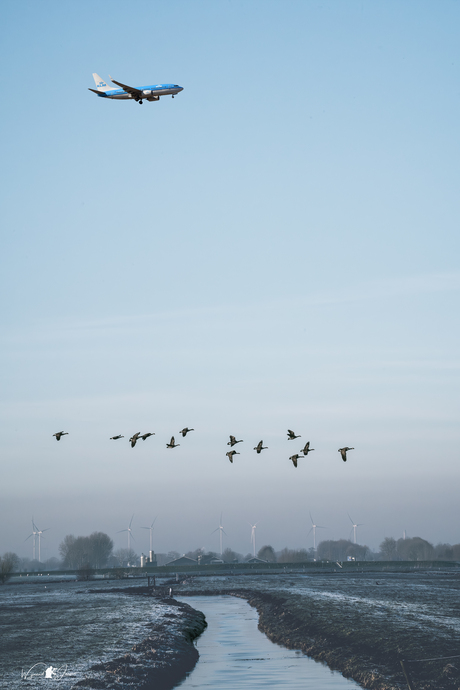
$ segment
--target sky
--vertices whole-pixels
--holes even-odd
[[[136,553],[148,553],[151,521],[155,551],[219,550],[219,525],[222,514],[223,546],[245,554],[251,552],[251,524],[256,523],[257,548],[269,543],[276,549],[313,547],[312,519],[320,525],[316,540],[351,538],[352,521],[358,523],[358,542],[377,550],[384,537],[419,536],[433,543],[460,543],[459,231],[460,5],[453,0],[372,3],[364,0],[197,0],[41,2],[4,0],[1,36],[3,164],[0,185],[2,204],[0,387],[1,426],[0,551],[32,557],[32,518],[43,534],[41,560],[56,556],[64,536],[107,532],[117,548],[127,547],[125,530],[131,519]],[[135,86],[174,82],[185,90],[155,103],[104,100],[91,93],[93,72]],[[226,457],[230,433],[243,440],[232,465]],[[315,450],[294,467],[289,458],[308,441]],[[132,448],[127,439],[137,431],[156,434]],[[345,464],[336,450],[352,446]],[[253,449],[262,438],[268,449],[257,455]],[[196,429],[183,439],[178,432],[186,426]],[[61,430],[68,432],[58,443],[52,434]],[[172,434],[180,447],[166,449]],[[302,438],[287,441],[287,428]]]

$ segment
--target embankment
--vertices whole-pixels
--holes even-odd
[[[86,688],[106,690],[126,690],[130,688],[142,689],[169,690],[181,681],[194,667],[198,659],[198,653],[193,643],[194,639],[202,633],[207,625],[203,614],[186,604],[168,598],[164,602],[169,608],[174,607],[176,613],[165,613],[161,621],[150,624],[151,633],[139,643],[133,646],[129,652],[122,656],[103,663],[93,665],[86,674],[86,678],[75,683],[71,688]],[[144,588],[131,588],[125,592],[132,594],[144,594]]]

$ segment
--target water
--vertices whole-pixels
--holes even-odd
[[[271,642],[265,635],[258,630],[258,613],[246,601],[230,596],[198,597],[185,597],[181,599],[205,614],[208,626],[197,642],[200,658],[195,668],[179,686],[181,690],[190,690],[194,688],[206,688],[231,690],[235,689],[278,688],[285,690],[353,690],[360,687],[354,682],[344,678],[337,672],[333,672],[326,666],[309,658],[299,651],[287,649]]]

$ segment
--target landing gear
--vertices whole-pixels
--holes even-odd
[[[140,103],[138,104],[141,104],[142,106],[143,102],[142,100],[137,101]]]
[[[174,98],[174,95],[172,95],[172,98]]]

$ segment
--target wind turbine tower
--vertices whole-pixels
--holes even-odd
[[[36,528],[32,517],[32,524],[33,532],[24,540],[26,541],[30,538],[32,537],[33,551],[33,560],[36,560],[36,537],[37,535]]]
[[[134,516],[134,513],[127,529],[121,530],[117,533],[127,532],[128,534],[128,552],[132,551],[131,550],[130,540],[131,538],[132,537],[135,542],[134,536],[132,535],[132,531],[131,527]]]
[[[223,534],[226,534],[226,536],[228,536],[225,531],[223,528],[222,521],[222,514],[221,512],[219,527],[215,529],[212,533],[212,534],[219,530],[220,534],[220,553],[222,557],[223,551]]]
[[[33,549],[34,559],[35,561],[35,539],[38,535],[38,561],[40,564],[41,560],[41,539],[42,535],[44,532],[49,530],[51,528],[48,528],[44,530],[39,530],[35,523],[33,519],[32,520],[33,531],[30,536],[34,536],[34,545]]]
[[[251,523],[249,523],[251,527],[251,542],[253,549],[253,553],[254,559],[256,556],[256,526],[258,523],[253,524],[255,525],[251,525]]]
[[[357,542],[357,527],[363,525],[363,523],[356,523],[356,525],[348,513],[348,516],[352,524],[353,533],[354,537],[354,544],[358,543]]]
[[[312,526],[309,531],[307,535],[308,536],[313,530],[313,545],[315,552],[316,550],[316,528],[325,528],[325,527],[315,524],[312,517],[311,512],[310,513],[310,517]]]
[[[153,527],[157,518],[157,516],[152,523],[150,527],[141,527],[144,529],[148,529],[150,532],[150,551],[153,551]]]

